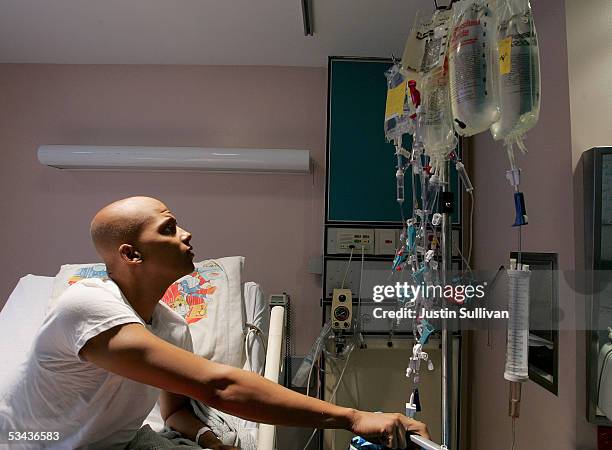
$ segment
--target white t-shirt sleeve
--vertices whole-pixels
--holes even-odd
[[[37,342],[39,351],[45,352],[45,347],[50,351],[58,352],[69,358],[73,357],[82,360],[79,353],[85,344],[92,338],[116,326],[131,323],[139,323],[144,325],[142,320],[129,305],[125,303],[116,289],[116,294],[109,285],[105,286],[102,280],[87,280],[76,284],[67,290],[55,303],[46,318]],[[45,342],[49,343],[48,348]]]
[[[183,339],[181,347],[185,350],[186,350],[193,353],[193,343],[192,338],[189,327],[186,327],[183,335]]]

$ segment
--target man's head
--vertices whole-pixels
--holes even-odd
[[[128,276],[170,283],[194,270],[192,248],[190,244],[191,234],[178,226],[175,218],[165,205],[157,199],[146,197],[130,197],[110,204],[100,210],[94,217],[91,223],[91,236],[97,251],[104,261],[110,274],[116,277]]]

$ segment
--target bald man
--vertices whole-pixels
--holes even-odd
[[[167,425],[206,448],[229,450],[197,418],[190,409],[189,398],[196,399],[210,406],[245,419],[271,424],[323,428],[342,428],[370,439],[382,442],[393,448],[406,448],[405,432],[412,431],[428,437],[426,426],[399,414],[375,414],[338,406],[296,393],[253,373],[209,361],[190,352],[191,340],[186,322],[159,300],[171,284],[194,270],[191,234],[178,226],[176,218],[162,202],[149,197],[133,197],[110,204],[98,212],[91,223],[91,235],[96,249],[106,264],[109,280],[90,279],[79,281],[65,291],[51,306],[37,337],[21,378],[15,381],[7,391],[0,393],[0,438],[12,431],[56,432],[43,444],[52,448],[88,448],[115,449],[134,448],[136,434],[159,397],[161,413]],[[42,441],[22,440],[12,448],[40,448]]]

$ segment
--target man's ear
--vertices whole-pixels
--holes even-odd
[[[119,248],[119,252],[123,260],[127,262],[132,264],[136,263],[137,264],[142,262],[142,256],[140,252],[135,249],[132,245],[128,244],[122,244]]]

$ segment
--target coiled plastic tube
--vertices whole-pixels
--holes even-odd
[[[527,270],[508,270],[507,272],[509,279],[509,301],[508,299],[509,317],[507,343],[507,351],[504,378],[509,381],[524,381],[528,379],[528,355],[529,333],[529,300],[530,294],[529,287],[531,271]]]

